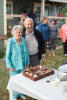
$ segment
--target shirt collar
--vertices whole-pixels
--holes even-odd
[[[26,29],[26,35],[33,35],[34,33],[34,31],[31,31],[33,32],[29,34]]]

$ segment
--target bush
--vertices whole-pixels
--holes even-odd
[[[8,38],[12,37],[12,35],[9,31],[7,34]]]
[[[5,55],[5,50],[3,49],[4,50],[0,50],[0,58],[3,58]]]
[[[57,46],[62,45],[63,44],[61,39],[59,37],[57,40]]]

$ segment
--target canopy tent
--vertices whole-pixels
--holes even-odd
[[[63,3],[67,3],[67,0],[50,0],[48,1],[56,2]]]

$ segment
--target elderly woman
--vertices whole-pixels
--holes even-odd
[[[9,70],[10,76],[12,76],[23,72],[26,67],[28,67],[29,63],[29,55],[26,43],[25,39],[22,37],[23,31],[23,30],[22,26],[18,25],[14,26],[12,29],[12,33],[13,37],[8,40],[8,42],[6,52],[6,63],[7,67]],[[17,100],[18,96],[19,96],[24,99],[26,99],[24,95],[22,94],[20,94],[14,91],[13,98],[14,96],[14,100]]]
[[[43,55],[45,58],[45,53],[44,55],[45,51],[44,41],[42,35],[38,30],[34,29],[34,23],[32,19],[30,18],[26,18],[24,24],[26,29],[24,31],[24,36],[26,39],[27,43],[30,56],[30,66],[40,65],[38,64],[40,64],[40,60]]]

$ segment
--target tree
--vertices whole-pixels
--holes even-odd
[[[62,10],[62,11],[64,15],[64,17],[67,17],[67,4],[65,4]]]

